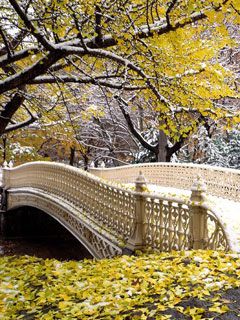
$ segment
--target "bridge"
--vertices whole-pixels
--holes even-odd
[[[199,249],[230,250],[234,249],[232,237],[218,212],[217,205],[209,200],[209,196],[240,204],[240,171],[200,165],[186,164],[159,163],[132,165],[108,169],[97,169],[93,168],[88,172],[63,164],[51,162],[34,162],[24,164],[14,168],[2,168],[2,184],[1,211],[6,214],[9,210],[24,206],[30,206],[40,209],[53,217],[74,235],[89,251],[96,258],[112,257],[124,253],[131,253],[137,250],[156,250],[161,251]],[[149,190],[149,185],[157,185],[165,188],[174,188],[185,192],[184,196],[170,192],[163,194]]]

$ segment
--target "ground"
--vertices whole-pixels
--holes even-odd
[[[43,319],[47,320],[54,319],[145,319],[149,320],[160,319],[240,319],[240,254],[198,250],[181,252],[141,254],[137,256],[123,256],[112,259],[59,262],[53,259],[43,259],[29,256],[0,258],[0,319]]]

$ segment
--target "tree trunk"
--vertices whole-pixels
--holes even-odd
[[[139,126],[140,132],[143,132],[144,128],[143,120],[144,116],[143,109],[141,106],[138,106],[139,120]]]
[[[3,110],[0,113],[0,118],[1,116],[0,123],[0,135],[2,135],[4,133],[7,126],[15,113],[20,107],[24,101],[25,98],[21,92],[17,92],[5,106]]]
[[[168,156],[168,148],[167,137],[165,133],[161,130],[159,131],[158,150],[157,161],[160,162],[169,162],[170,160]]]
[[[3,144],[3,163],[6,159],[6,153],[7,149],[6,151],[7,147],[7,139],[5,135],[2,136]]]
[[[87,155],[83,155],[84,166],[84,170],[86,170],[87,172],[88,168],[89,160]]]
[[[75,147],[71,147],[70,150],[70,156],[69,163],[72,167],[74,164],[75,151]]]

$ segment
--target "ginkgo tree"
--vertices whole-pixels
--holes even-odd
[[[237,96],[234,85],[235,75],[220,64],[218,59],[222,48],[236,46],[236,39],[230,36],[228,26],[239,24],[239,0],[233,0],[145,0],[114,1],[106,0],[2,0],[0,7],[0,37],[1,41],[0,56],[0,101],[1,105],[0,118],[0,134],[21,128],[35,121],[42,106],[42,101],[57,106],[60,96],[63,103],[76,106],[81,94],[81,86],[95,86],[108,88],[110,93],[116,100],[124,114],[124,108],[134,108],[134,99],[129,99],[129,95],[141,97],[147,102],[142,108],[151,108],[156,114],[156,124],[159,134],[158,144],[154,146],[159,161],[165,161],[180,147],[187,136],[197,129],[198,125],[211,119],[215,121],[223,119],[227,128],[239,122],[239,115],[225,106],[217,103],[218,99],[228,96]],[[20,109],[28,115],[20,123],[14,119]],[[168,137],[175,142],[169,148]],[[138,134],[137,129],[133,127],[132,134]],[[76,90],[70,90],[73,85]]]

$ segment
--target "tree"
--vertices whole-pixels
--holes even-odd
[[[153,0],[110,1],[92,0],[87,1],[49,0],[3,0],[1,4],[1,14],[0,31],[2,42],[0,53],[0,66],[2,70],[0,81],[1,106],[0,119],[0,134],[18,129],[36,121],[43,100],[54,108],[67,103],[76,104],[81,94],[80,85],[91,85],[108,88],[110,93],[117,101],[132,133],[136,137],[138,132],[128,119],[125,107],[134,108],[134,99],[129,99],[127,107],[125,97],[129,95],[143,97],[144,104],[141,109],[151,108],[156,114],[159,141],[157,145],[148,145],[158,153],[158,160],[169,160],[173,152],[182,146],[184,139],[198,127],[200,123],[210,118],[214,120],[224,119],[227,126],[233,125],[239,121],[239,115],[216,103],[217,99],[227,96],[235,96],[234,85],[234,75],[218,63],[219,51],[224,47],[236,45],[228,32],[228,23],[235,24],[239,23],[239,2],[235,0],[215,0],[211,1]],[[171,138],[175,141],[170,149],[167,139]],[[25,119],[19,122],[14,119],[20,116]],[[139,134],[140,143],[145,143]]]
[[[216,130],[210,136],[205,127],[201,126],[198,131],[192,138],[182,149],[177,156],[177,161],[186,162],[190,162],[201,163],[218,166],[239,169],[240,167],[240,147],[239,143],[240,139],[240,131],[236,129],[230,131],[230,132],[222,130]]]

